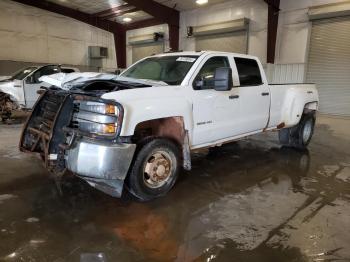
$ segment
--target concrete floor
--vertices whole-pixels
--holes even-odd
[[[20,153],[17,148],[21,124],[0,125],[0,261],[219,261],[350,261],[350,120],[319,117],[315,135],[307,153],[279,147],[276,138],[276,133],[264,134],[209,152],[193,153],[193,171],[182,173],[180,179],[168,196],[148,203],[139,203],[125,199],[114,199],[96,191],[77,179],[66,179],[63,188],[63,195],[59,194],[54,184],[49,178],[40,160],[33,156]]]

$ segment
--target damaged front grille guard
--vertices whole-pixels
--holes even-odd
[[[34,153],[38,146],[41,140],[44,149],[43,152],[37,152],[45,154],[44,155],[45,168],[49,168],[49,157],[50,153],[49,151],[51,142],[54,136],[54,130],[55,130],[58,118],[61,113],[63,108],[66,104],[67,98],[72,97],[72,103],[75,101],[88,101],[114,105],[118,108],[117,129],[115,135],[111,136],[110,137],[86,132],[73,128],[67,126],[63,127],[63,131],[66,135],[66,137],[68,133],[71,137],[68,143],[64,142],[59,144],[58,147],[63,150],[69,150],[74,144],[75,140],[79,137],[84,137],[92,139],[105,140],[109,141],[116,142],[121,132],[123,118],[124,116],[124,109],[122,105],[116,101],[104,99],[98,97],[90,96],[82,94],[70,94],[66,96],[60,106],[50,130],[49,135],[42,131],[29,127],[29,123],[33,120],[33,114],[38,110],[37,108],[47,94],[47,92],[55,92],[49,90],[43,92],[38,100],[35,105],[32,114],[28,118],[24,126],[21,137],[19,149],[23,152]],[[30,149],[24,147],[24,138],[27,131],[34,135],[37,135],[35,143],[31,147]],[[71,112],[70,120],[69,125],[72,120],[73,112]]]

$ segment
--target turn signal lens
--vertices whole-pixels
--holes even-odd
[[[104,133],[109,134],[117,133],[116,132],[116,128],[115,124],[105,124],[103,129]]]
[[[106,105],[105,112],[107,114],[115,114],[115,106],[113,105]]]

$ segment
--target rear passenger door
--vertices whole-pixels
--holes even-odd
[[[254,132],[265,128],[267,125],[269,117],[270,99],[270,92],[269,87],[261,73],[262,68],[255,59],[238,57],[234,57],[234,61],[236,65],[239,80],[240,84],[238,88],[239,92],[240,115],[239,122],[240,129],[238,133],[244,134]]]

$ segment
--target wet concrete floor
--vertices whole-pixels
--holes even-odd
[[[308,151],[302,152],[280,147],[276,139],[276,133],[264,134],[210,151],[193,153],[193,170],[189,172],[182,171],[180,178],[174,189],[165,197],[148,203],[138,203],[128,197],[117,200],[95,190],[78,179],[66,178],[63,187],[63,195],[59,194],[54,182],[50,179],[38,158],[18,152],[17,147],[21,124],[0,125],[0,261],[215,261],[350,261],[350,120],[327,119],[321,117],[317,126],[314,138]]]

